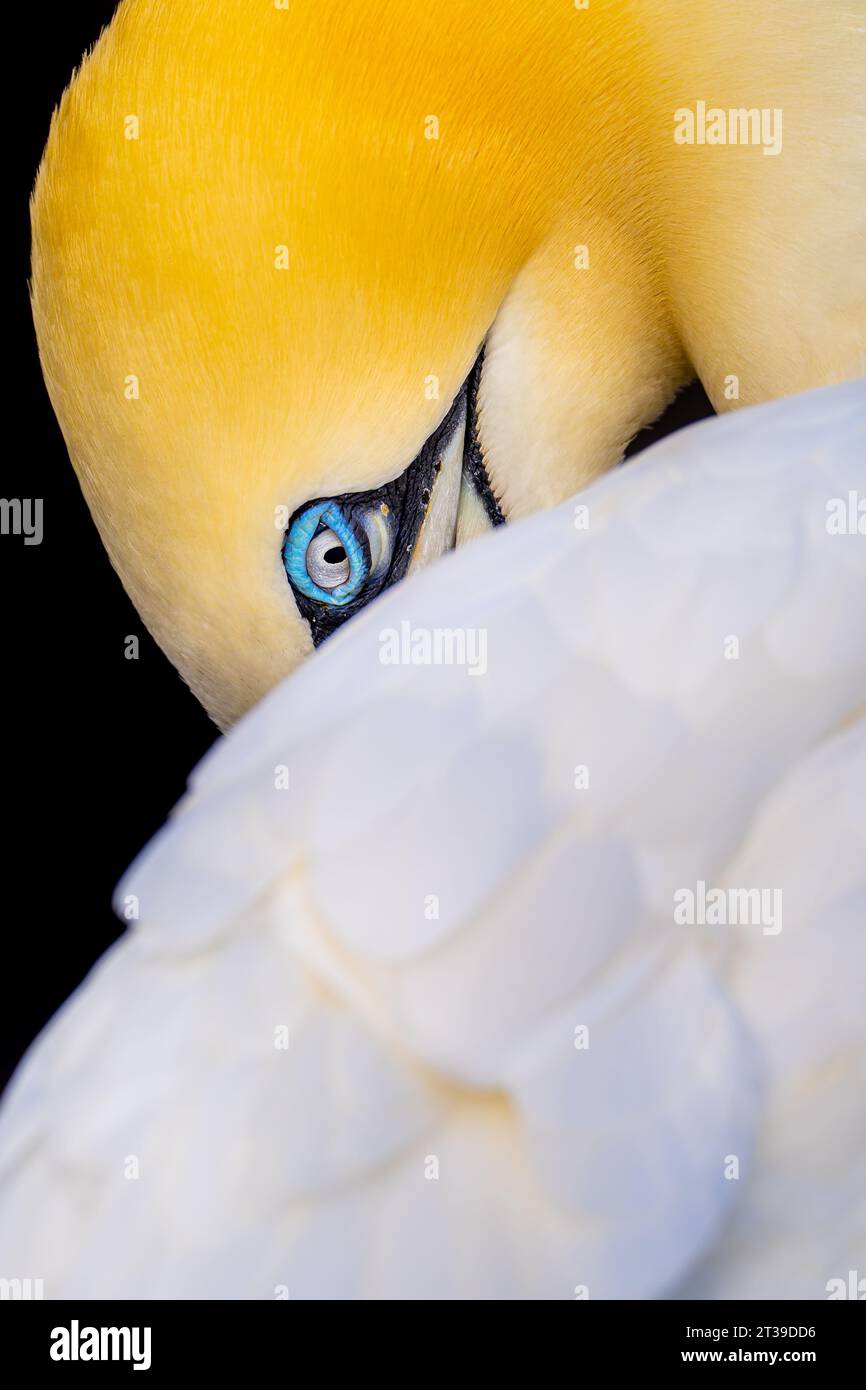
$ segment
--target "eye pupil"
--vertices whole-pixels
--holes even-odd
[[[342,538],[329,527],[325,527],[314,534],[307,545],[305,556],[305,566],[307,574],[312,582],[325,592],[330,593],[350,581],[352,574],[352,561]]]

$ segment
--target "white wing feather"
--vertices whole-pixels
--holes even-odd
[[[0,1125],[0,1274],[44,1278],[48,1296],[241,1297],[514,1297],[746,1296],[819,1297],[866,1253],[864,1092],[866,961],[866,717],[866,538],[827,530],[827,507],[866,481],[866,388],[860,382],[777,402],[687,429],[583,493],[589,527],[575,527],[574,503],[502,530],[392,590],[274,692],[199,766],[186,799],[118,891],[138,896],[142,920],[106,957],[33,1048],[11,1089]],[[709,886],[781,891],[783,929],[677,925],[673,894],[702,880]],[[475,666],[382,664],[384,631],[484,633]]]

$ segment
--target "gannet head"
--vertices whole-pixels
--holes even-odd
[[[219,725],[234,721],[323,637],[404,572],[496,521],[560,500],[617,453],[587,462],[574,444],[576,374],[567,354],[548,351],[570,331],[562,323],[560,278],[578,292],[573,256],[582,231],[567,211],[584,149],[608,182],[595,190],[603,208],[635,195],[634,172],[617,173],[624,137],[598,112],[596,129],[576,131],[579,79],[589,91],[604,75],[580,79],[573,16],[564,5],[490,13],[462,0],[425,7],[394,0],[374,23],[368,5],[213,6],[182,0],[164,6],[126,0],[69,87],[55,116],[33,198],[33,309],[46,382],[84,492],[111,558],[145,622]],[[484,52],[484,81],[476,81],[477,52]]]

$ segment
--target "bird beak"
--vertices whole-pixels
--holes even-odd
[[[455,547],[461,494],[466,428],[466,395],[464,391],[453,431],[449,436],[435,465],[435,474],[425,515],[418,536],[408,572],[412,573],[424,567],[444,552]]]
[[[409,572],[422,568],[444,552],[478,537],[505,520],[492,491],[483,459],[478,433],[477,400],[483,357],[482,350],[466,383],[458,405],[459,412],[453,433],[449,437],[437,462],[435,477],[427,510],[409,567]]]

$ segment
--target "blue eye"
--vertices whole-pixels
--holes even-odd
[[[370,567],[367,549],[358,536],[349,517],[341,504],[333,499],[315,502],[298,515],[290,527],[283,546],[283,561],[289,580],[301,594],[320,603],[337,607],[345,605],[355,599],[368,579]]]

